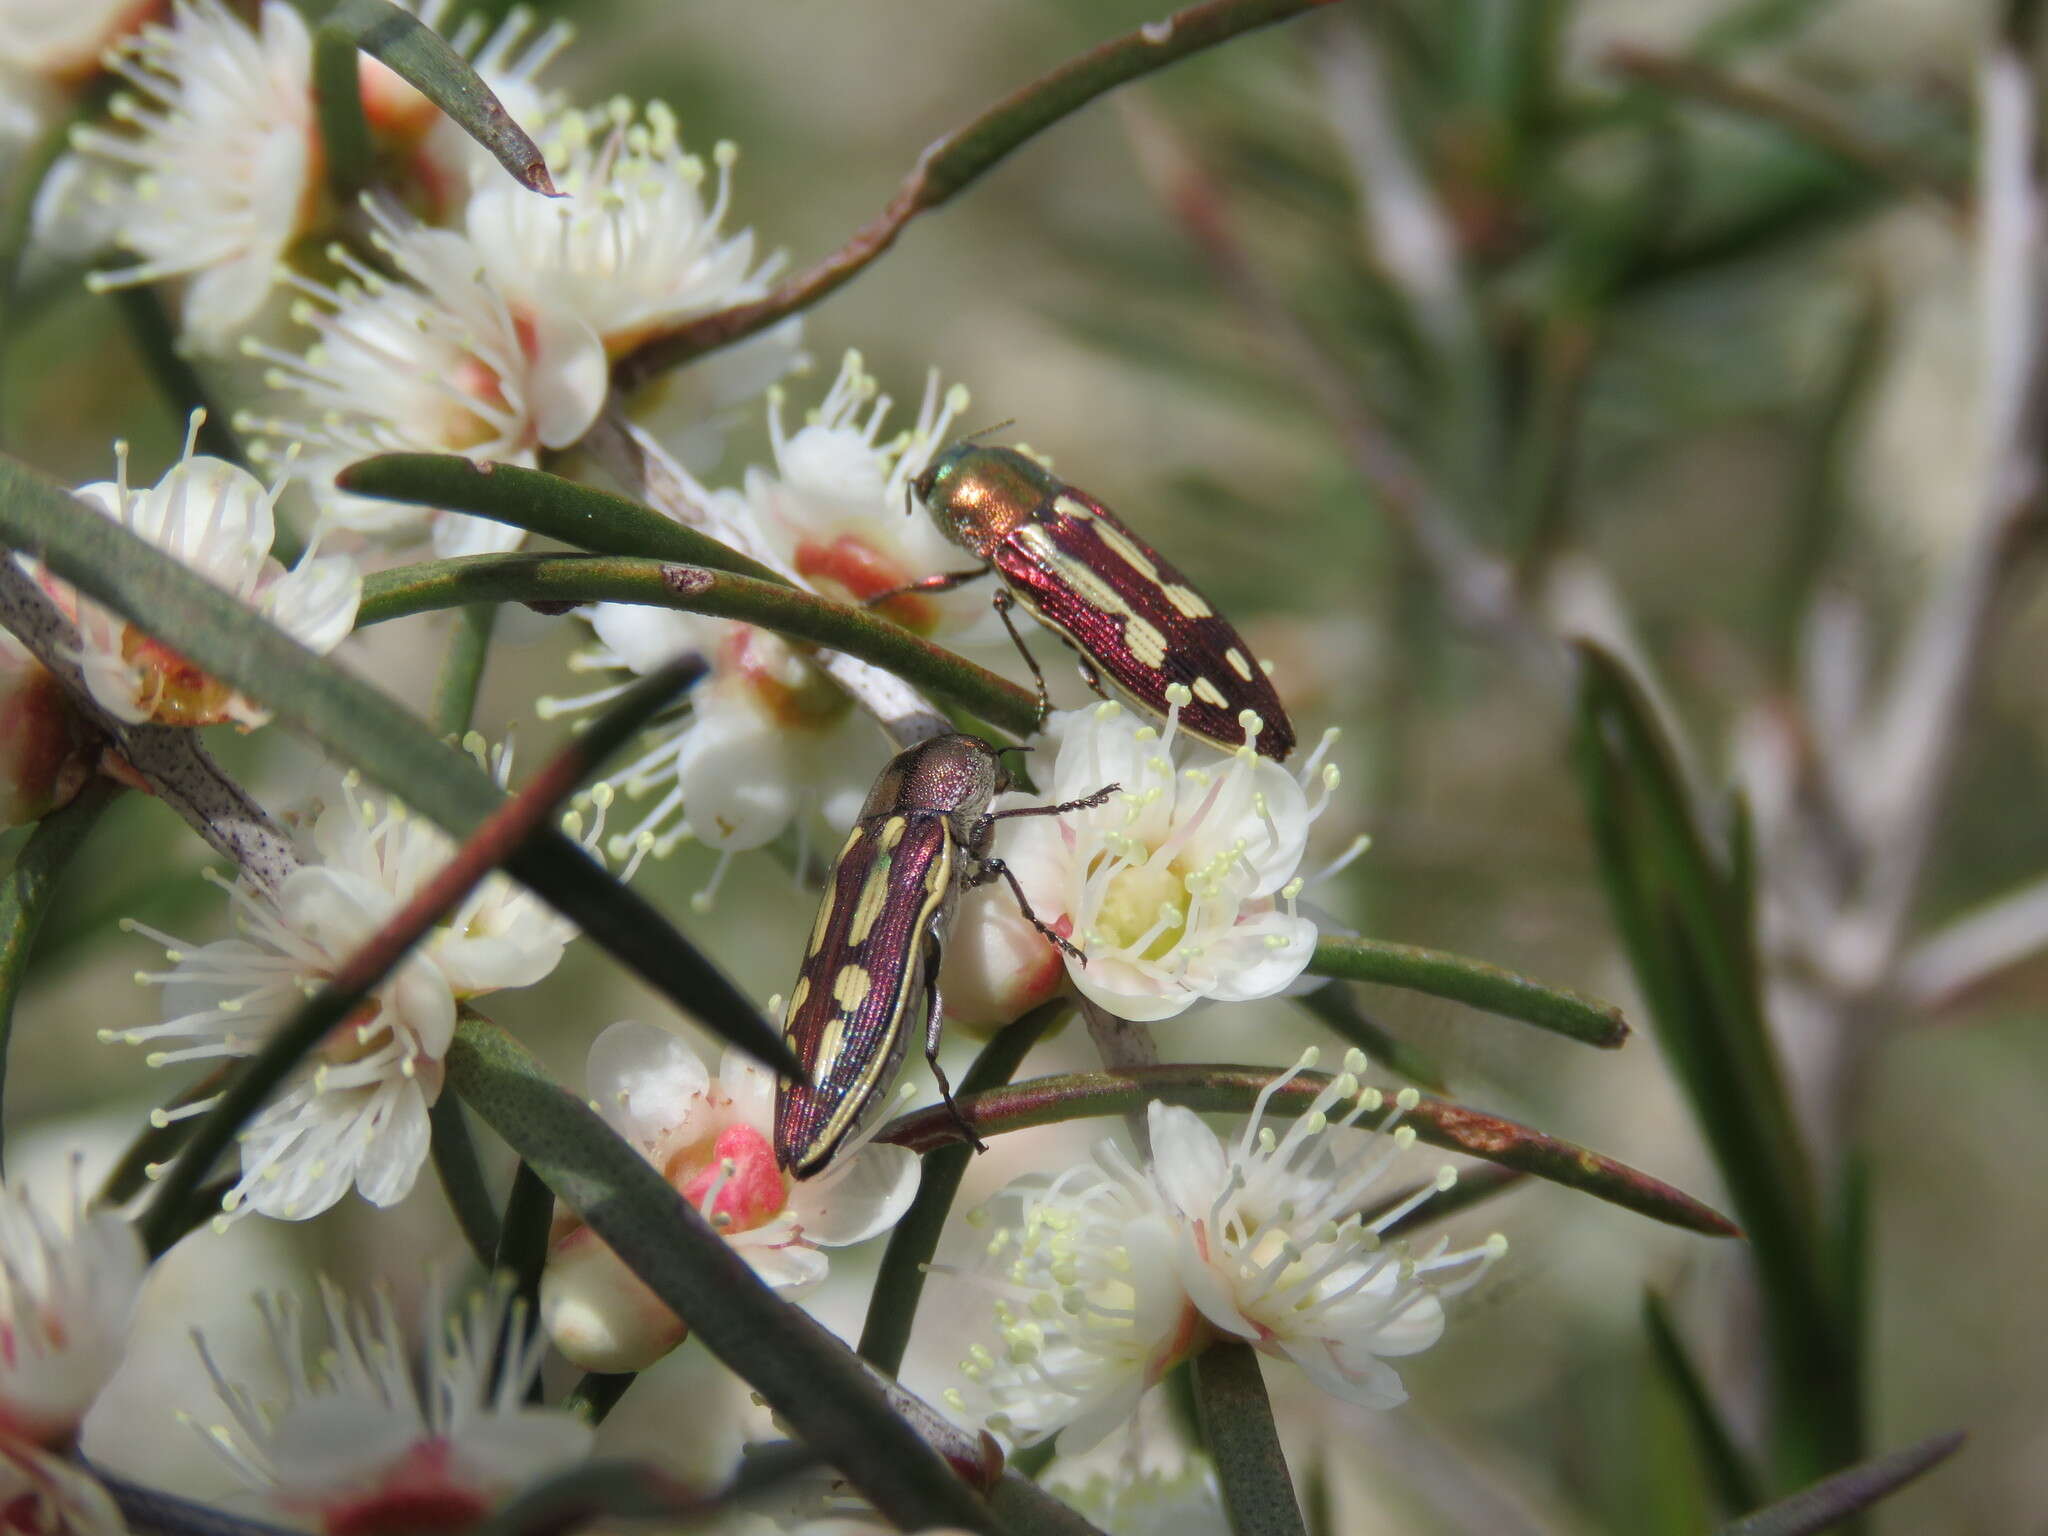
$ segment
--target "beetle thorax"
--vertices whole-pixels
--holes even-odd
[[[941,532],[952,542],[986,560],[1015,529],[1031,520],[1034,511],[1058,485],[1034,462],[1012,449],[959,445],[940,455],[917,481],[916,488]]]

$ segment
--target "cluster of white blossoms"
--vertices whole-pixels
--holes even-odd
[[[1445,1323],[1441,1298],[1472,1285],[1507,1246],[1497,1234],[1477,1247],[1453,1251],[1442,1238],[1420,1253],[1382,1235],[1455,1181],[1447,1166],[1412,1196],[1375,1203],[1371,1196],[1416,1137],[1398,1122],[1415,1098],[1404,1089],[1388,1110],[1382,1093],[1358,1081],[1366,1059],[1355,1050],[1298,1116],[1279,1130],[1265,1122],[1272,1098],[1317,1059],[1313,1050],[1263,1090],[1236,1139],[1226,1142],[1191,1111],[1154,1101],[1147,1112],[1151,1153],[1141,1167],[1106,1139],[1089,1165],[1018,1180],[991,1204],[1012,1214],[986,1244],[990,1271],[976,1278],[997,1290],[995,1345],[976,1346],[962,1367],[970,1385],[946,1396],[956,1411],[1023,1445],[1057,1433],[1063,1454],[1083,1452],[1132,1418],[1143,1391],[1215,1338],[1237,1339],[1298,1365],[1324,1392],[1364,1407],[1385,1410],[1406,1400],[1390,1358],[1413,1354],[1436,1342]],[[1386,1109],[1376,1125],[1359,1122]]]
[[[726,853],[761,847],[794,824],[807,833],[814,821],[836,838],[850,825],[888,753],[881,736],[816,665],[781,637],[750,625],[641,606],[601,603],[579,610],[599,642],[575,658],[577,669],[629,674],[579,698],[545,701],[547,713],[598,707],[676,655],[695,650],[709,662],[708,676],[692,691],[692,709],[650,732],[639,756],[613,776],[630,798],[654,800],[614,842],[617,849],[647,841],[664,853],[686,834]],[[692,489],[710,528],[736,546],[825,595],[861,603],[940,569],[948,547],[926,519],[906,517],[906,488],[944,442],[967,397],[929,377],[915,421],[889,439],[882,436],[892,405],[852,351],[820,404],[793,433],[787,428],[781,389],[769,392],[768,426],[774,463],[746,469],[739,489]],[[921,634],[970,635],[988,612],[986,597],[904,595],[879,610]]]
[[[114,1212],[87,1212],[74,1186],[54,1213],[18,1183],[0,1184],[0,1511],[9,1530],[70,1533],[74,1536],[116,1536],[127,1529],[106,1490],[66,1458],[89,1408],[119,1366],[144,1273],[146,1255],[132,1227]]]
[[[775,1076],[750,1058],[728,1048],[715,1081],[690,1045],[666,1031],[627,1020],[609,1026],[592,1045],[586,1072],[589,1099],[615,1130],[649,1160],[771,1287],[794,1298],[823,1282],[830,1264],[822,1249],[859,1243],[893,1227],[915,1196],[919,1180],[918,1159],[906,1149],[859,1140],[814,1179],[795,1181],[779,1167],[773,1145]],[[557,1219],[541,1289],[542,1319],[562,1353],[589,1369],[608,1372],[643,1369],[684,1340],[686,1327],[590,1229],[566,1211]]]
[[[911,505],[913,486],[960,425],[968,394],[931,371],[906,421],[855,351],[797,422],[780,381],[804,363],[794,318],[614,401],[615,364],[691,320],[767,296],[780,265],[733,216],[735,146],[692,152],[668,107],[617,100],[579,111],[541,83],[568,34],[516,11],[495,27],[419,4],[536,139],[563,197],[532,194],[383,63],[362,59],[357,77],[380,190],[344,207],[331,188],[307,22],[287,0],[0,0],[0,69],[63,81],[99,57],[123,84],[104,121],[70,136],[122,259],[95,272],[93,286],[172,284],[183,350],[243,405],[233,419],[278,483],[197,451],[197,415],[177,464],[147,490],[129,485],[128,461],[77,496],[318,653],[340,647],[359,616],[362,558],[381,546],[453,557],[515,550],[524,530],[446,509],[374,500],[336,481],[353,461],[391,451],[536,467],[618,406],[678,461],[679,516],[807,589],[1015,669],[987,588],[911,590],[962,571],[961,551]],[[1404,1394],[1391,1360],[1429,1346],[1444,1326],[1443,1298],[1474,1282],[1505,1245],[1413,1248],[1390,1232],[1451,1181],[1446,1169],[1410,1197],[1375,1194],[1415,1135],[1359,1075],[1362,1056],[1311,1094],[1295,1081],[1314,1053],[1268,1087],[1233,1140],[1184,1109],[1151,1104],[1144,1160],[1102,1143],[1089,1163],[1013,1183],[974,1284],[997,1294],[995,1340],[975,1348],[950,1407],[1009,1440],[1081,1451],[1126,1423],[1164,1372],[1219,1339],[1244,1339],[1348,1402],[1388,1408]],[[1282,994],[1302,977],[1318,933],[1297,905],[1310,835],[1338,782],[1329,733],[1298,770],[1185,736],[1174,690],[1159,724],[1109,702],[1050,717],[1046,796],[1003,796],[999,813],[1114,794],[1074,813],[1002,820],[993,849],[1013,878],[967,893],[945,951],[940,991],[954,1017],[998,1025],[1067,990],[1130,1022]],[[641,1371],[678,1346],[688,1328],[572,1210],[552,1226],[535,1319],[495,1291],[434,1328],[423,1374],[412,1372],[390,1298],[359,1307],[324,1285],[316,1330],[289,1299],[263,1304],[288,1398],[266,1405],[200,1353],[228,1417],[206,1436],[279,1517],[354,1536],[471,1526],[512,1491],[590,1454],[592,1430],[569,1414],[526,1406],[547,1342],[593,1372]],[[794,832],[800,869],[814,835],[846,832],[890,748],[815,651],[743,622],[605,602],[578,610],[596,640],[571,663],[604,683],[541,713],[598,709],[680,654],[702,656],[706,673],[611,778],[638,802],[608,847],[635,860],[694,837],[721,854],[707,899],[733,856]],[[553,973],[574,929],[524,888],[495,874],[428,932],[246,1122],[221,1216],[306,1220],[356,1194],[390,1207],[416,1186],[462,1005]],[[674,1033],[623,1021],[591,1043],[585,1089],[599,1113],[778,1293],[799,1298],[828,1278],[829,1250],[873,1239],[899,1222],[919,1189],[918,1157],[858,1133],[816,1177],[797,1181],[777,1164],[773,1073],[730,1049],[714,1068]],[[201,946],[131,923],[165,950],[160,1021],[101,1035],[148,1049],[150,1065],[231,1064],[255,1056],[454,856],[450,837],[348,774],[297,824],[302,864],[223,881],[235,935]],[[0,1185],[0,1526],[119,1531],[107,1493],[61,1458],[112,1370],[144,1262],[127,1225],[71,1207],[60,1225]],[[260,704],[20,555],[78,630],[75,662],[100,712],[126,724],[259,726]],[[44,815],[98,770],[139,782],[40,667],[0,630],[0,817]],[[1112,1478],[1075,1492],[1117,1533],[1222,1529],[1213,1475],[1199,1464],[1169,1476]],[[289,570],[272,556],[279,490],[296,480],[319,515],[311,550]],[[712,473],[728,425],[765,396],[766,456],[735,473]],[[156,1121],[206,1114],[220,1099],[201,1096]],[[1276,1094],[1302,1109],[1268,1123]]]
[[[1036,916],[1083,951],[1085,959],[1062,954],[1028,922],[1009,890],[993,883],[966,895],[946,957],[941,981],[951,1013],[969,1023],[1005,1024],[1070,985],[1115,1017],[1148,1022],[1173,1017],[1201,1000],[1245,1001],[1279,994],[1300,976],[1316,945],[1317,926],[1295,909],[1309,830],[1327,805],[1340,775],[1325,759],[1333,731],[1297,774],[1245,747],[1228,756],[1193,741],[1182,760],[1175,707],[1163,728],[1109,701],[1049,718],[1046,731],[1059,745],[1046,797],[1004,796],[996,810],[1077,800],[1113,783],[1121,791],[1101,806],[1054,818],[1022,817],[1001,822],[994,853],[1012,869]]]
[[[453,1317],[441,1318],[438,1287],[429,1287],[430,1343],[416,1375],[389,1296],[380,1292],[371,1305],[353,1304],[331,1284],[321,1284],[324,1337],[315,1336],[294,1297],[258,1298],[289,1396],[282,1404],[261,1402],[220,1370],[201,1338],[198,1353],[229,1421],[201,1429],[207,1440],[242,1480],[281,1515],[328,1532],[380,1533],[468,1529],[511,1493],[587,1458],[595,1435],[591,1427],[568,1411],[528,1406],[527,1395],[540,1371],[546,1340],[527,1336],[523,1309],[504,1286],[474,1295]]]
[[[492,875],[471,892],[314,1051],[241,1131],[241,1175],[222,1203],[223,1221],[247,1210],[294,1221],[324,1212],[353,1187],[374,1205],[391,1205],[408,1194],[429,1151],[428,1109],[439,1094],[460,1002],[500,989],[533,985],[553,971],[575,929],[509,877]],[[105,1039],[152,1047],[152,1066],[253,1056],[353,954],[385,925],[450,858],[454,842],[395,801],[365,796],[351,773],[311,822],[308,860],[271,889],[246,875],[226,887],[238,936],[197,947],[139,924],[126,925],[163,945],[171,969],[139,977],[163,987],[168,1018],[154,1025],[103,1033]],[[202,1114],[215,1100],[203,1098],[174,1113]]]

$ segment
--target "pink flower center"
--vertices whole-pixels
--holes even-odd
[[[375,1490],[361,1499],[321,1507],[319,1513],[326,1536],[395,1536],[399,1533],[430,1533],[459,1531],[474,1525],[489,1511],[490,1502],[479,1490],[456,1483],[450,1474],[451,1450],[446,1440],[437,1438],[417,1443],[389,1471]]]
[[[882,553],[853,535],[842,535],[829,543],[809,539],[798,544],[794,557],[795,568],[819,591],[860,605],[916,578]],[[920,635],[930,635],[940,615],[930,597],[903,592],[876,607],[875,611]]]
[[[729,1234],[750,1230],[765,1224],[781,1212],[786,1202],[787,1183],[767,1139],[751,1126],[735,1124],[721,1131],[714,1142],[711,1161],[682,1187],[681,1194]]]

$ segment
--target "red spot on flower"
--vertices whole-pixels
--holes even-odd
[[[451,1450],[445,1439],[436,1438],[416,1444],[385,1475],[375,1490],[363,1497],[318,1508],[321,1525],[328,1536],[399,1536],[403,1533],[418,1533],[422,1536],[465,1530],[479,1522],[489,1511],[491,1501],[478,1490],[456,1482],[451,1475]]]
[[[916,578],[859,538],[844,534],[832,542],[806,541],[798,545],[793,559],[797,570],[816,590],[860,604]],[[930,634],[939,617],[935,603],[928,597],[906,592],[876,606],[875,611],[917,634]]]
[[[787,1184],[769,1142],[760,1132],[747,1125],[730,1125],[719,1134],[714,1144],[712,1162],[681,1190],[685,1198],[718,1222],[726,1232],[742,1232],[761,1226],[781,1212],[786,1202]]]

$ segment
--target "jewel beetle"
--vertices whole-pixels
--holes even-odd
[[[1079,950],[1036,918],[1013,873],[990,853],[997,821],[1013,817],[1054,815],[1102,804],[1119,788],[1113,784],[1075,802],[991,812],[989,803],[1012,782],[995,749],[971,734],[937,735],[899,753],[880,773],[832,867],[786,1016],[785,1037],[810,1081],[781,1080],[773,1123],[779,1165],[801,1179],[820,1172],[883,1097],[906,1052],[913,1029],[922,1026],[925,1052],[947,1105],[960,1115],[937,1059],[943,1017],[937,976],[960,893],[999,877],[1007,880],[1025,916],[1055,945],[1078,958]]]
[[[1010,607],[1021,605],[1075,648],[1088,685],[1100,694],[1104,674],[1140,709],[1163,718],[1183,687],[1179,729],[1231,751],[1250,740],[1259,754],[1283,762],[1296,745],[1294,731],[1273,685],[1236,629],[1182,575],[1107,508],[1017,449],[965,441],[942,450],[910,485],[946,538],[985,562],[974,570],[937,575],[886,593],[873,602],[907,591],[940,592],[993,572],[1002,582],[993,602],[1036,681],[1041,721],[1049,705],[1045,679],[1010,618]]]

